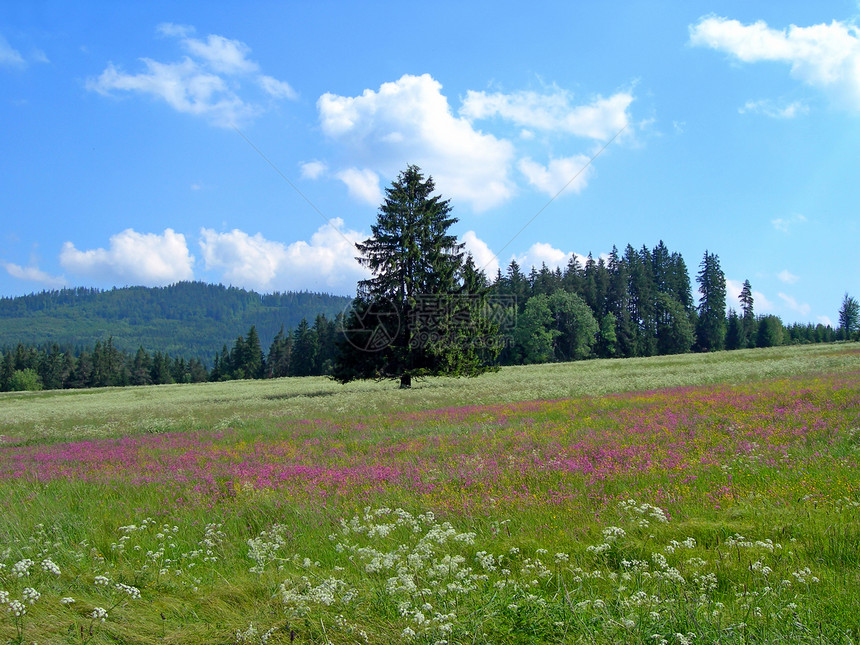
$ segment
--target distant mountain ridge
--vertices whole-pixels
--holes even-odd
[[[264,351],[282,326],[287,330],[297,327],[304,317],[311,325],[318,314],[323,314],[331,321],[349,305],[352,298],[312,292],[291,292],[267,294],[200,282],[181,282],[165,287],[128,287],[103,290],[82,287],[48,291],[17,297],[0,297],[0,348],[15,347],[19,342],[28,345],[49,345],[55,343],[65,348],[90,348],[97,342],[112,337],[114,347],[132,353],[142,346],[149,352],[161,351],[174,357],[197,358],[208,365],[224,345],[231,347],[239,335],[246,334],[252,325],[256,326]]]

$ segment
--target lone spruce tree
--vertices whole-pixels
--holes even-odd
[[[697,345],[699,350],[705,352],[723,350],[726,333],[726,280],[717,255],[706,252],[700,266],[700,271],[697,277],[701,297],[698,309],[698,315],[696,331]]]
[[[372,237],[357,245],[359,263],[371,270],[371,277],[358,283],[356,299],[344,321],[344,330],[331,376],[342,384],[358,379],[399,379],[401,389],[411,387],[413,379],[431,375],[454,376],[475,376],[494,368],[489,365],[500,350],[489,314],[486,279],[463,252],[464,245],[447,231],[457,220],[451,213],[450,202],[435,195],[432,177],[425,179],[417,166],[409,165],[386,190],[386,197],[379,209],[377,223],[371,226]]]

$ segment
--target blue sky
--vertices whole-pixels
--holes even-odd
[[[4,297],[65,286],[161,285],[192,279],[240,286],[264,292],[306,289],[351,295],[361,276],[350,243],[368,237],[384,188],[411,162],[431,176],[459,219],[455,231],[491,275],[515,258],[523,265],[565,265],[571,253],[605,255],[614,245],[652,248],[661,240],[684,256],[693,279],[706,250],[718,254],[728,281],[729,304],[735,306],[742,281],[751,280],[757,314],[775,313],[787,321],[836,323],[843,293],[860,294],[860,145],[860,5],[855,1],[706,2],[614,1],[539,3],[473,2],[247,2],[50,2],[7,0],[0,7],[0,291]]]

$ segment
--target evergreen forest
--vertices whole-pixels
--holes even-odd
[[[343,314],[349,298],[304,292],[263,295],[239,289],[194,282],[159,288],[133,287],[113,290],[67,289],[0,300],[0,391],[138,385],[330,374],[343,343]],[[726,281],[717,255],[706,252],[692,280],[684,259],[661,241],[654,247],[615,249],[605,258],[572,259],[564,269],[532,268],[526,275],[515,260],[490,280],[483,276],[473,288],[481,291],[497,323],[494,334],[503,347],[494,360],[497,365],[529,364],[598,358],[616,358],[765,347],[789,344],[831,342],[859,337],[855,300],[846,294],[839,327],[797,323],[786,325],[775,315],[756,315],[750,282],[746,281],[738,302],[726,302]]]

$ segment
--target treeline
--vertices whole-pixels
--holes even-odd
[[[14,298],[0,298],[0,347],[14,347],[18,344],[49,347],[55,343],[61,347],[71,347],[75,353],[93,350],[96,343],[112,336],[114,346],[132,355],[140,345],[152,352],[197,359],[204,364],[211,365],[212,356],[254,324],[265,345],[270,343],[281,327],[296,328],[302,319],[312,320],[321,313],[332,319],[349,305],[351,298],[311,292],[294,292],[262,294],[238,288],[195,282],[182,282],[165,287],[127,287],[108,290],[73,288],[48,291]]]
[[[80,351],[54,344],[47,347],[34,347],[21,344],[0,352],[0,391],[18,391],[52,389],[68,389],[163,384],[319,375],[328,374],[331,370],[342,318],[339,313],[333,321],[322,314],[318,314],[312,326],[303,318],[295,330],[286,332],[281,328],[270,345],[268,353],[264,355],[256,326],[252,326],[246,335],[239,336],[228,351],[227,345],[214,358],[211,371],[197,358],[172,357],[159,351],[151,353],[141,347],[133,354],[118,349],[113,338],[97,342],[94,347]]]
[[[793,324],[786,327],[776,315],[755,315],[751,284],[746,280],[736,308],[726,301],[726,281],[717,256],[706,252],[696,275],[699,297],[696,305],[686,263],[679,253],[671,252],[661,240],[653,249],[627,246],[622,254],[614,246],[607,259],[588,256],[584,263],[574,256],[564,269],[534,268],[525,276],[516,261],[511,261],[504,274],[500,270],[488,288],[499,304],[516,310],[516,324],[500,331],[507,334],[509,341],[499,357],[502,365],[572,360],[591,357],[631,357],[771,346],[793,343],[831,342],[851,335],[822,324]]]
[[[617,358],[777,346],[785,344],[834,342],[858,337],[858,304],[846,294],[840,314],[841,328],[834,330],[830,325],[797,323],[787,326],[775,315],[756,315],[751,284],[745,281],[736,307],[726,301],[726,281],[717,256],[706,251],[695,278],[699,298],[695,302],[690,276],[684,259],[660,242],[652,249],[627,246],[622,254],[614,247],[606,259],[588,256],[584,263],[574,256],[564,269],[533,268],[525,275],[514,260],[491,281],[478,274],[483,283],[474,285],[492,309],[504,345],[495,362],[505,365],[577,360],[594,357]],[[123,351],[113,337],[84,349],[70,345],[28,346],[21,343],[0,353],[0,391],[138,385],[331,374],[342,337],[343,316],[339,312],[331,317],[319,312],[311,325],[304,317],[292,330],[282,322],[267,348],[256,324],[211,355],[211,370],[201,359],[140,348],[133,352]],[[67,290],[57,293],[57,299],[76,297]],[[80,292],[84,298],[96,292]]]
[[[230,350],[225,345],[215,359],[209,380],[218,381],[240,379],[277,378],[293,376],[304,376],[325,375],[331,373],[337,350],[337,344],[341,334],[343,317],[339,313],[332,321],[320,313],[311,326],[304,318],[295,330],[285,332],[282,326],[264,355],[256,328],[252,326],[246,336],[239,336]]]
[[[112,337],[103,342],[99,341],[91,348],[78,351],[68,347],[62,348],[56,343],[46,348],[32,347],[19,344],[13,349],[0,350],[0,391],[14,391],[52,389],[73,389],[118,386],[200,382],[208,380],[209,372],[199,359],[174,358],[161,352],[150,353],[141,347],[134,354],[126,353],[116,347]]]

